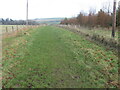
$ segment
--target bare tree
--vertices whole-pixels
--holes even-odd
[[[88,25],[90,29],[95,26],[96,22],[96,17],[95,12],[96,14],[96,9],[94,8],[90,8],[88,18]]]
[[[90,7],[89,12],[89,13],[94,14],[96,13],[96,8],[92,7]]]
[[[108,1],[103,3],[102,8],[103,11],[109,14],[113,13],[112,12],[112,5],[110,0],[108,0]]]

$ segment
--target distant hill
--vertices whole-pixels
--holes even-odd
[[[58,24],[65,18],[37,18],[33,20],[36,21],[39,23],[52,24]]]

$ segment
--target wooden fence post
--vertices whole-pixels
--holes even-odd
[[[17,26],[17,32],[18,30],[18,24]]]
[[[8,32],[8,28],[6,26],[6,32]]]
[[[14,33],[14,27],[12,25],[12,30]]]

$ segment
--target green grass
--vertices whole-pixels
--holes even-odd
[[[82,26],[79,30],[85,33],[92,35],[94,34],[102,36],[109,39],[109,38],[113,38],[111,37],[112,29],[111,30],[99,28],[94,29],[90,30],[87,28],[83,28]],[[114,39],[117,40],[118,40],[118,30],[116,30],[115,34],[116,34]]]
[[[52,88],[103,88],[117,87],[118,81],[118,71],[117,73],[118,67],[118,60],[117,55],[113,54],[114,53],[104,48],[84,39],[83,37],[64,29],[59,28],[50,26],[44,26],[46,27],[42,27],[32,30],[26,31],[30,34],[29,35],[19,34],[18,36],[4,39],[3,42],[4,45],[3,50],[3,86],[8,88],[12,87],[13,88],[43,88],[47,87]]]

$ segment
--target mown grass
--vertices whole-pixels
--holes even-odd
[[[52,88],[100,88],[105,88],[118,87],[118,60],[117,55],[116,55],[111,51],[107,50],[104,48],[84,39],[83,37],[64,29],[59,28],[55,27],[47,26],[28,31],[29,35],[24,35],[23,33],[19,35],[14,38],[13,37],[2,40],[5,45],[3,48],[3,87],[11,88],[43,88],[47,87]]]

